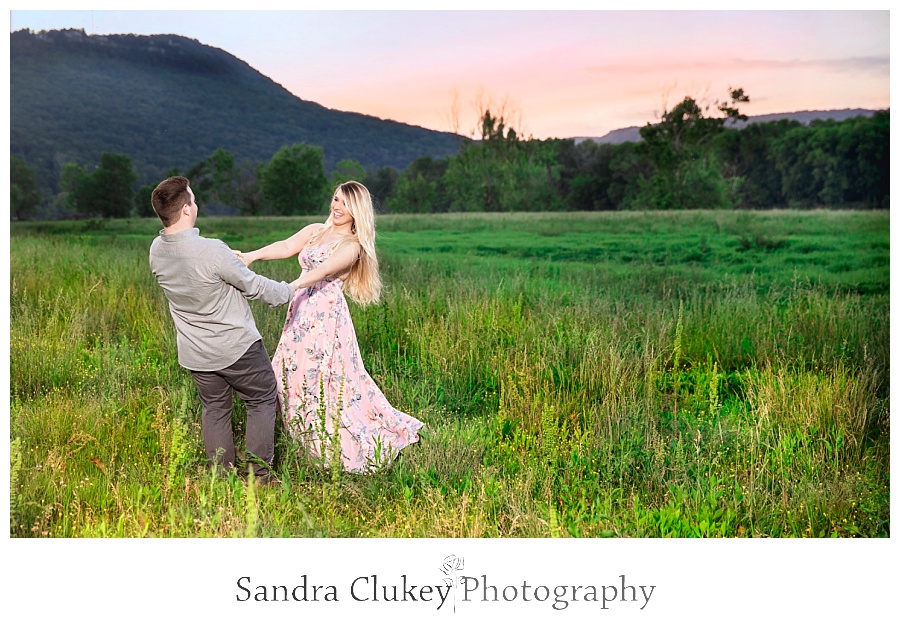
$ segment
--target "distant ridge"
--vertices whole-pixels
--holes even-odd
[[[330,171],[340,159],[352,159],[367,167],[390,166],[401,169],[420,156],[440,157],[457,152],[461,138],[455,135],[356,113],[334,110],[299,98],[230,53],[178,35],[86,35],[83,30],[17,31],[10,34],[10,153],[23,157],[37,170],[42,188],[58,191],[60,167],[70,160],[86,166],[95,165],[104,151],[130,155],[142,183],[156,181],[172,168],[185,170],[223,147],[239,160],[266,161],[282,146],[300,142],[323,147],[326,167]]]
[[[763,123],[781,120],[794,120],[806,125],[815,120],[830,120],[839,121],[860,116],[871,117],[876,110],[862,109],[843,109],[841,110],[819,110],[769,114],[754,116],[749,116],[747,122],[738,122],[728,127],[739,129],[754,123]],[[611,131],[603,136],[597,137],[574,137],[576,144],[586,140],[591,140],[598,144],[618,144],[626,142],[641,142],[640,126],[632,126]]]

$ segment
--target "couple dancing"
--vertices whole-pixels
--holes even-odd
[[[275,407],[280,405],[287,430],[300,449],[328,461],[330,438],[337,422],[343,467],[362,473],[394,458],[402,447],[417,441],[423,422],[393,408],[364,368],[344,293],[361,305],[379,301],[381,286],[375,249],[374,211],[368,189],[353,180],[337,187],[332,198],[330,215],[324,224],[310,224],[287,239],[248,253],[230,250],[221,240],[202,238],[195,226],[198,208],[187,178],[171,177],[158,184],[150,200],[164,227],[150,247],[150,266],[166,296],[176,330],[179,363],[192,373],[202,404],[202,431],[207,459],[229,470],[236,463],[232,428],[232,390],[236,391],[247,407],[246,447],[253,460],[251,471],[263,484],[273,481]],[[270,363],[246,299],[260,299],[273,308],[290,302],[283,331]],[[257,274],[248,268],[254,261],[282,259],[297,255],[302,271],[292,283],[277,282]]]

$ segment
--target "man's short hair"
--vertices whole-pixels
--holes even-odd
[[[153,208],[166,228],[176,222],[183,206],[191,202],[190,194],[187,189],[190,183],[188,179],[182,176],[172,176],[159,183],[152,193],[151,202]]]

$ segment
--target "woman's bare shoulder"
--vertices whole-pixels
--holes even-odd
[[[287,245],[290,254],[298,254],[313,236],[319,233],[324,226],[322,223],[313,223],[304,227],[284,241]]]
[[[361,245],[358,240],[352,239],[346,239],[341,242],[337,246],[335,253],[340,252],[341,255],[353,260],[359,257],[362,249]]]
[[[319,232],[325,228],[325,223],[310,223],[303,228],[297,233],[302,233],[313,234]]]

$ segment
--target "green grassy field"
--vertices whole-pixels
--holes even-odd
[[[395,464],[373,475],[335,474],[296,452],[280,431],[275,456],[280,485],[262,490],[205,471],[199,424],[200,404],[190,375],[177,365],[174,330],[163,295],[148,268],[148,247],[160,227],[156,219],[11,224],[10,364],[11,384],[11,535],[16,537],[155,536],[597,537],[889,536],[889,225],[887,212],[682,211],[564,214],[381,216],[378,243],[385,288],[382,305],[351,309],[367,368],[396,407],[424,420],[423,441],[405,450]],[[246,250],[283,238],[315,219],[311,218],[200,218],[201,233]],[[276,345],[286,309],[251,305],[270,354]],[[280,280],[297,276],[295,260],[254,264],[256,271]],[[235,416],[239,434],[246,414],[238,401]]]

